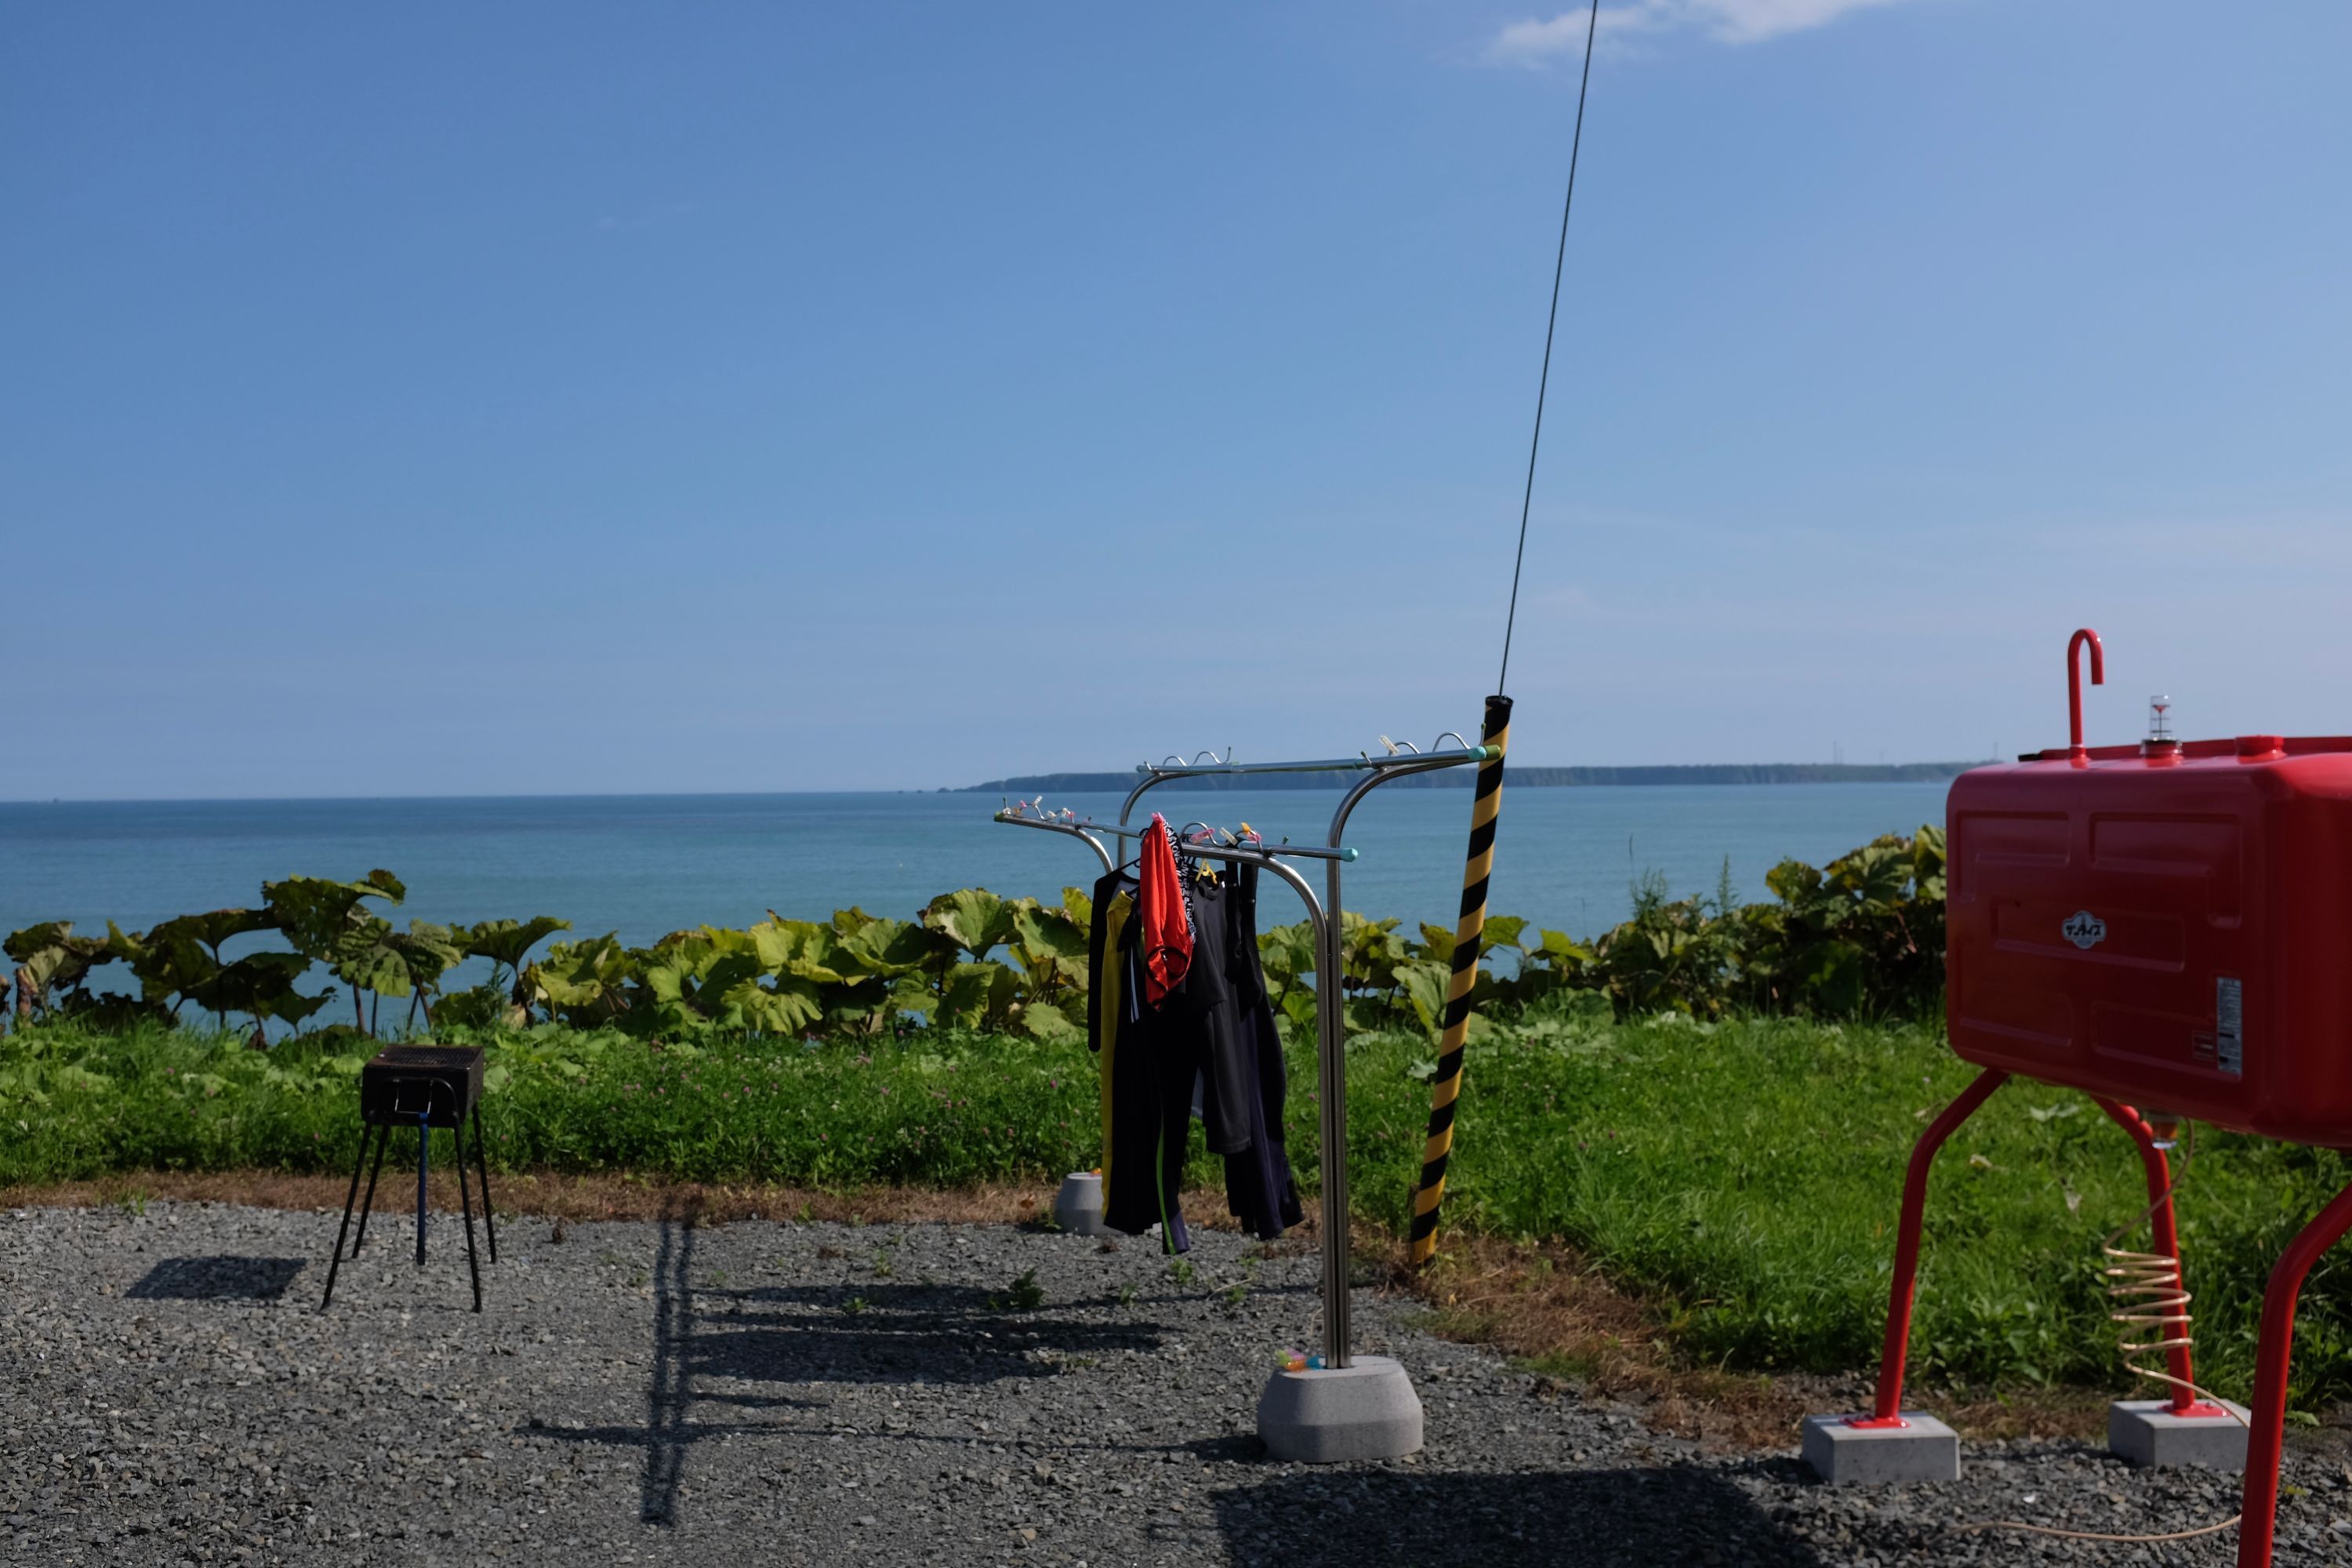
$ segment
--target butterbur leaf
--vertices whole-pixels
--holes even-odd
[[[1901,901],[1912,876],[1912,857],[1900,839],[1886,837],[1831,862],[1829,879],[1836,887],[1875,912]]]
[[[441,975],[463,961],[462,934],[447,926],[422,921],[412,921],[408,931],[393,933],[385,942],[404,972],[412,988],[432,991]]]
[[[1093,902],[1089,892],[1076,887],[1066,887],[1063,890],[1063,909],[1072,921],[1083,931],[1090,931],[1093,914]]]
[[[532,990],[557,1007],[583,1008],[599,1005],[634,976],[630,955],[618,942],[615,932],[569,943],[551,943],[545,956],[530,966],[526,975]]]
[[[1006,973],[998,963],[981,962],[959,965],[948,972],[940,987],[936,1020],[943,1026],[971,1028],[979,1026],[987,1016],[992,984]]]
[[[1084,1042],[1086,1031],[1082,1022],[1073,1020],[1069,1014],[1053,1003],[1040,1000],[1033,1000],[1020,1006],[1013,1022],[1023,1032],[1049,1044],[1076,1045]]]
[[[1801,905],[1819,894],[1823,874],[1814,868],[1794,859],[1784,859],[1765,875],[1767,885],[1774,894],[1792,908]]]
[[[1028,947],[1048,951],[1065,957],[1083,958],[1088,951],[1089,932],[1061,910],[1043,908],[1028,900],[1014,910],[1014,929],[1021,942]]]
[[[69,988],[78,983],[90,965],[61,944],[34,950],[19,967],[22,981],[29,985],[36,998],[45,998],[49,990]]]
[[[756,979],[740,979],[719,997],[722,1016],[730,1023],[776,1035],[795,1036],[824,1016],[817,985],[788,975],[778,977],[772,987],[761,985]]]
[[[705,961],[710,956],[708,945],[698,939],[674,933],[640,956],[639,977],[653,1000],[658,1004],[676,1004],[685,1002],[691,994]]]
[[[1520,951],[1527,921],[1521,917],[1491,914],[1486,917],[1482,936],[1482,950],[1488,952],[1506,950]]]
[[[1943,826],[1927,823],[1918,828],[1912,840],[1912,851],[1916,874],[1921,876],[1942,871],[1946,863],[1946,838]]]
[[[127,939],[125,950],[146,998],[158,1002],[175,995],[193,995],[196,987],[211,982],[223,967],[189,927],[177,921],[163,922],[134,939]]]
[[[74,940],[71,921],[47,921],[16,931],[8,936],[0,949],[19,963],[29,963],[36,954],[47,949],[69,946]]]
[[[1433,1035],[1442,1032],[1446,995],[1452,973],[1448,965],[1432,963],[1402,964],[1396,971],[1397,981],[1423,1028]]]
[[[1556,970],[1570,973],[1593,960],[1594,951],[1590,945],[1577,942],[1563,932],[1545,930],[1539,931],[1539,942],[1532,953]]]
[[[191,1002],[214,1014],[242,1013],[260,1017],[275,1016],[274,1008],[294,996],[294,984],[310,966],[310,960],[298,953],[272,952],[248,954],[219,968],[215,973],[184,990]]]
[[[1374,921],[1349,913],[1343,918],[1342,955],[1345,977],[1351,985],[1384,990],[1392,985],[1395,966],[1408,958],[1403,941],[1395,932],[1402,921],[1393,918]]]
[[[992,1024],[1008,1019],[1019,1001],[1020,990],[1017,974],[1009,967],[994,964],[985,966],[994,972],[989,977],[987,1020]]]
[[[394,931],[390,922],[377,916],[362,916],[330,950],[330,963],[335,975],[358,990],[372,991],[386,996],[405,997],[413,994],[408,969],[394,945]]]
[[[29,927],[10,935],[5,945],[6,953],[18,961],[31,984],[36,1000],[45,1000],[50,989],[68,990],[79,986],[91,969],[115,955],[110,939],[75,936],[70,922],[50,922]]]
[[[571,921],[541,915],[524,922],[504,918],[478,923],[457,931],[466,956],[485,958],[519,971],[523,954],[552,933],[572,930]]]
[[[1084,956],[1073,958],[1059,954],[1049,949],[1033,946],[1026,942],[1018,942],[1012,947],[1011,952],[1022,973],[1027,994],[1034,999],[1068,985],[1083,988],[1087,976]]]
[[[366,913],[363,900],[379,897],[398,903],[404,896],[404,889],[389,872],[376,871],[360,882],[343,882],[322,879],[297,877],[262,884],[265,907],[273,925],[283,931],[291,948],[320,962],[333,962],[339,948],[356,927],[373,918]]]
[[[508,996],[502,988],[495,984],[483,984],[449,994],[439,999],[434,1005],[434,1022],[437,1027],[491,1027],[505,1022],[509,1010]]]
[[[911,972],[937,954],[936,937],[919,924],[877,916],[839,940],[837,952],[861,974],[891,979]]]
[[[843,940],[833,928],[815,922],[785,920],[772,913],[770,920],[751,927],[747,933],[765,973],[789,973],[819,984],[836,983],[847,977],[835,959]]]
[[[1316,1037],[1318,1024],[1318,1000],[1313,991],[1297,987],[1282,995],[1279,1005],[1286,1021],[1290,1025],[1294,1040],[1310,1040]]]
[[[940,1004],[940,996],[926,976],[908,975],[892,982],[887,994],[887,1005],[895,1012],[917,1015],[928,1021],[937,1016]]]
[[[1268,980],[1280,987],[1293,984],[1313,972],[1316,963],[1312,932],[1305,921],[1260,931],[1259,942],[1261,966]]]
[[[1003,900],[984,889],[972,889],[945,894],[933,900],[921,912],[924,925],[946,934],[975,960],[983,959],[989,951],[1011,939],[1013,934],[1013,910]]]
[[[333,991],[316,995],[306,995],[290,991],[280,995],[264,1000],[254,1011],[256,1018],[270,1018],[297,1026],[334,999]]]
[[[163,924],[215,950],[234,936],[278,928],[278,920],[266,909],[223,909],[198,914],[181,916]]]

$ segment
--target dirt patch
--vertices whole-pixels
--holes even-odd
[[[1491,1237],[1451,1235],[1427,1268],[1411,1269],[1402,1242],[1378,1230],[1360,1227],[1353,1241],[1360,1258],[1378,1261],[1384,1288],[1420,1298],[1431,1308],[1425,1328],[1439,1336],[1494,1347],[1537,1375],[1635,1405],[1652,1426],[1719,1451],[1787,1447],[1806,1415],[1867,1407],[1874,1389],[1872,1372],[1841,1375],[1745,1373],[1690,1364],[1673,1353],[1666,1331],[1670,1304],[1645,1300],[1608,1279],[1592,1262],[1557,1241],[1531,1245]],[[1920,1388],[1912,1392],[1967,1437],[1978,1440],[2070,1437],[2104,1442],[2109,1391],[2064,1388],[1998,1393]]]
[[[548,1220],[648,1220],[686,1217],[709,1225],[764,1218],[855,1224],[1044,1224],[1051,1215],[1051,1196],[1035,1186],[986,1186],[953,1191],[887,1187],[828,1191],[797,1186],[654,1181],[625,1174],[494,1173],[490,1194],[498,1215]],[[349,1175],[241,1171],[206,1173],[135,1172],[80,1182],[0,1188],[0,1208],[132,1206],[146,1201],[211,1202],[340,1214],[351,1189]],[[386,1165],[374,1195],[376,1211],[414,1211],[415,1190],[413,1166],[404,1172]],[[1236,1229],[1217,1194],[1189,1194],[1184,1205],[1188,1222],[1198,1228]],[[460,1198],[455,1177],[444,1167],[428,1173],[427,1206],[436,1212],[459,1213]]]
[[[1426,1269],[1409,1268],[1402,1242],[1376,1231],[1359,1231],[1355,1243],[1361,1256],[1380,1261],[1386,1288],[1417,1296],[1431,1308],[1425,1328],[1442,1337],[1493,1346],[1537,1375],[1537,1390],[1565,1393],[1571,1385],[1639,1406],[1651,1426],[1719,1451],[1786,1447],[1804,1414],[1819,1408],[1820,1391],[1795,1387],[1790,1380],[1680,1365],[1666,1346],[1663,1310],[1608,1281],[1590,1262],[1557,1242],[1531,1245],[1477,1236],[1451,1236]]]

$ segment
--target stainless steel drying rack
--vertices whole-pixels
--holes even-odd
[[[1406,745],[1388,753],[1339,759],[1241,763],[1203,752],[1188,763],[1176,758],[1138,765],[1139,781],[1124,800],[1118,823],[1110,825],[1003,809],[994,816],[999,823],[1052,831],[1086,840],[1108,874],[1119,862],[1102,840],[1139,838],[1145,829],[1129,826],[1140,797],[1160,784],[1187,778],[1302,773],[1355,773],[1332,815],[1325,847],[1296,846],[1285,843],[1224,844],[1177,836],[1181,851],[1196,858],[1262,866],[1291,886],[1305,904],[1315,943],[1321,1192],[1320,1213],[1324,1361],[1332,1369],[1349,1365],[1351,1345],[1343,965],[1341,948],[1342,868],[1359,855],[1341,842],[1349,816],[1367,794],[1400,776],[1498,760],[1499,747],[1470,744],[1451,731],[1437,739],[1455,745],[1423,752]],[[1325,891],[1319,901],[1308,880],[1284,859],[1310,858],[1325,863]]]

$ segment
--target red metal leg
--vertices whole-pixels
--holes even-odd
[[[1898,1425],[1927,1182],[1933,1158],[1942,1144],[2010,1076],[2005,1070],[1987,1068],[1930,1125],[1914,1148],[1906,1176],[1882,1363],[1871,1419],[1856,1419],[1853,1425]]]
[[[2352,1187],[2346,1188],[2288,1245],[2270,1275],[2263,1300],[2245,1475],[2238,1559],[2239,1568],[2269,1568],[2272,1558],[2284,1421],[2295,1310],[2301,1288],[2314,1262],[2352,1227]]]
[[[2182,1277],[2168,1158],[2157,1143],[2152,1128],[2134,1107],[2095,1097],[2095,1103],[2132,1137],[2141,1157],[2148,1190],[2155,1250],[2172,1260],[2176,1282]],[[2219,1406],[2198,1401],[2192,1390],[2193,1379],[2190,1348],[2185,1342],[2167,1350],[2168,1367],[2173,1378],[2170,1399],[2174,1413],[2186,1416],[2222,1416],[2228,1414]],[[2167,1326],[2164,1338],[2187,1340],[2186,1318]]]

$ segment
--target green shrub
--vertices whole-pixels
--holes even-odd
[[[395,929],[368,900],[403,901],[405,886],[381,868],[354,882],[298,877],[264,884],[262,905],[170,920],[142,933],[79,937],[68,922],[43,922],[8,936],[20,1018],[59,1016],[105,1026],[180,1019],[191,1003],[224,1030],[230,1014],[252,1019],[251,1044],[267,1045],[272,1021],[297,1030],[337,994],[297,989],[314,963],[344,984],[352,1001],[352,1030],[375,1035],[384,996],[410,1004],[403,1027],[524,1027],[540,1021],[677,1039],[713,1029],[792,1038],[881,1036],[924,1025],[1073,1043],[1085,1029],[1089,903],[1083,889],[1066,888],[1060,906],[971,889],[940,895],[908,922],[848,909],[822,922],[772,918],[743,931],[701,926],[632,949],[611,935],[550,943],[537,962],[523,962],[532,947],[571,925],[552,917]],[[1633,918],[1588,942],[1499,915],[1487,921],[1474,1001],[1481,1014],[1512,1016],[1562,991],[1600,994],[1623,1016],[1667,1010],[1709,1018],[1730,1012],[1916,1016],[1935,1008],[1943,979],[1943,838],[1927,826],[1912,837],[1885,837],[1818,869],[1790,859],[1767,876],[1775,901],[1734,907],[1727,894],[1672,900],[1654,878],[1634,884]],[[1438,1030],[1454,952],[1453,932],[1424,923],[1416,941],[1388,920],[1341,916],[1343,974],[1351,1027]],[[1277,1009],[1296,1029],[1314,1026],[1314,945],[1304,923],[1263,931],[1261,958]],[[97,970],[122,961],[141,984],[137,995],[91,991]],[[445,994],[442,979],[468,957],[490,962],[487,984]],[[253,933],[275,933],[287,947],[226,959],[223,943]]]

